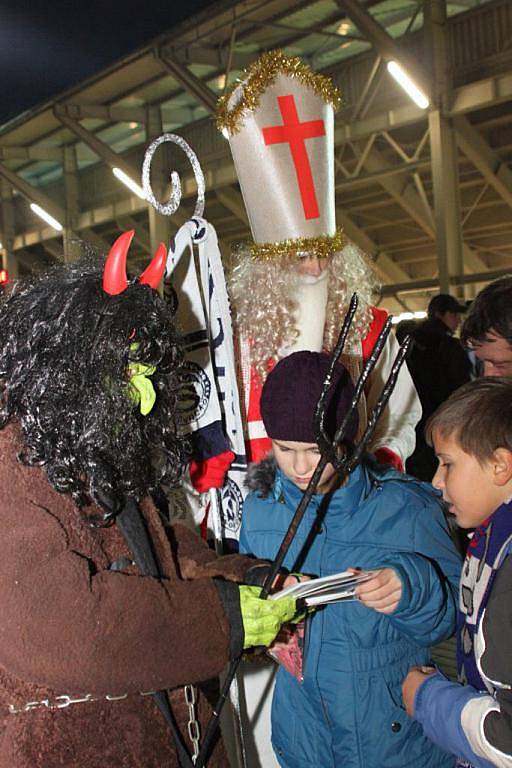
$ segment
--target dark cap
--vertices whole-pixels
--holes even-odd
[[[274,439],[298,442],[314,443],[318,440],[313,429],[313,421],[316,405],[320,396],[325,378],[329,370],[332,359],[329,354],[304,351],[300,351],[292,354],[280,361],[269,374],[263,387],[261,399],[261,415],[268,436]],[[348,372],[343,365],[338,364],[333,374],[332,383],[327,399],[325,425],[327,433],[331,439],[349,409],[354,392],[354,388]],[[349,443],[353,441],[356,435],[358,426],[357,408],[348,425],[345,440]]]
[[[464,305],[459,303],[456,298],[448,294],[438,294],[431,299],[428,306],[428,316],[433,317],[437,313],[443,314],[447,312],[458,313],[465,313],[468,308]]]

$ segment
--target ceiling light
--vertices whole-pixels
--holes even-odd
[[[113,174],[127,187],[136,195],[141,199],[146,199],[145,193],[141,187],[135,182],[123,171],[117,167],[113,167],[112,170]]]
[[[399,64],[395,61],[389,61],[387,64],[387,69],[392,76],[400,85],[417,105],[422,109],[426,109],[429,105],[429,101],[425,94],[419,89]]]
[[[52,227],[58,231],[62,231],[63,227],[59,222],[46,211],[38,205],[34,203],[30,203],[30,207],[32,211]]]

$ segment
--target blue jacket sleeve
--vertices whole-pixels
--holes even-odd
[[[423,684],[417,690],[414,703],[414,718],[422,725],[424,732],[432,741],[445,750],[467,761],[475,768],[492,768],[492,766],[504,766],[512,765],[512,759],[508,762],[491,762],[475,752],[470,743],[463,725],[463,712],[471,705],[487,705],[486,699],[495,702],[490,695],[479,692],[471,686],[463,686],[446,679],[440,672],[427,678]]]
[[[249,540],[246,532],[244,528],[243,517],[242,518],[242,523],[239,541],[239,552],[242,554],[252,554]]]
[[[412,551],[408,552],[391,554],[384,558],[385,564],[395,569],[402,583],[402,594],[398,607],[388,617],[400,632],[410,637],[420,645],[427,646],[437,643],[451,636],[455,629],[458,595],[458,588],[461,566],[461,559],[450,537],[442,511],[436,500],[432,498],[419,509],[410,512],[415,515],[412,544]]]
[[[249,520],[252,514],[253,502],[253,493],[249,493],[244,502],[242,514],[241,527],[239,539],[239,552],[243,554],[254,554],[252,547],[251,541]]]

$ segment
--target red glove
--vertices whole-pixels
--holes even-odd
[[[221,488],[224,484],[226,474],[230,467],[235,455],[229,450],[201,462],[191,461],[189,470],[191,481],[195,489],[200,493],[210,490],[212,488]]]

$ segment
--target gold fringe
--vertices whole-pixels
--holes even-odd
[[[274,82],[278,74],[284,74],[298,79],[303,85],[312,89],[327,103],[331,103],[335,111],[339,108],[341,101],[339,90],[334,86],[330,78],[314,72],[300,58],[286,56],[280,49],[262,55],[245,71],[241,79],[235,82],[219,100],[217,110],[217,126],[220,131],[227,131],[230,136],[241,130],[244,113],[253,111],[257,108],[261,94]],[[241,88],[241,96],[238,102],[232,109],[228,111],[228,103],[233,93],[237,88]]]
[[[269,243],[251,243],[249,246],[252,258],[259,261],[268,261],[280,258],[287,258],[291,259],[301,258],[307,255],[316,257],[320,259],[328,258],[347,244],[347,239],[340,228],[334,236],[322,235],[306,238],[287,239],[282,241]]]

